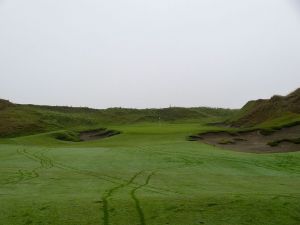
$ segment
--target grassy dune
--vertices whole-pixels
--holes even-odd
[[[43,132],[62,130],[75,130],[90,129],[121,124],[142,124],[146,122],[151,123],[156,123],[165,122],[169,123],[190,122],[199,122],[203,121],[210,122],[221,121],[234,115],[238,110],[202,107],[186,108],[174,107],[158,109],[131,109],[121,108],[95,109],[79,107],[49,106],[27,105],[13,104],[8,101],[0,99],[0,137],[13,137],[25,135],[36,134]]]
[[[96,141],[74,143],[56,140],[53,136],[53,132],[13,138],[0,139],[0,217],[1,224],[17,225],[21,224],[96,225],[128,224],[133,225],[194,225],[198,224],[215,225],[300,225],[300,152],[291,153],[258,155],[221,150],[215,147],[195,142],[185,141],[188,135],[208,129],[199,123],[153,123],[149,122],[132,125],[110,125],[108,128],[121,131],[120,135]]]
[[[300,124],[300,87],[286,96],[280,96],[276,95],[269,99],[262,99],[250,101],[237,113],[231,117],[228,121],[229,124],[239,127],[254,127],[252,126],[269,127],[278,128],[297,123]]]

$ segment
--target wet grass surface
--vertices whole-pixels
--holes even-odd
[[[109,225],[115,224],[126,225],[158,225],[162,224],[181,225],[207,224],[214,225],[298,225],[300,220],[300,152],[273,154],[256,154],[227,151],[201,143],[186,141],[187,136],[208,128],[198,124],[149,124],[114,126],[109,129],[120,130],[122,134],[101,140],[73,143],[57,140],[51,134],[42,134],[10,139],[1,139],[0,144],[0,224],[17,225],[21,224],[94,225],[98,224]]]

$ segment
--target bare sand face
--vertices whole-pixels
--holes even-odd
[[[96,129],[98,130],[94,130],[88,131],[80,132],[79,137],[81,141],[89,141],[101,139],[113,136],[119,134],[120,134],[120,132],[111,130],[101,129]]]
[[[300,144],[291,143],[291,142],[284,141],[280,143],[276,146],[270,146],[268,143],[284,139],[293,139],[300,138],[300,126],[298,125],[296,126],[282,129],[268,135],[264,135],[259,131],[244,132],[233,134],[226,132],[210,132],[197,135],[191,137],[191,140],[204,142],[205,143],[220,147],[225,149],[245,152],[260,153],[270,153],[289,152],[300,151]]]

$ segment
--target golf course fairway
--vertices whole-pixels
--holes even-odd
[[[121,134],[102,139],[83,142],[71,142],[54,139],[52,132],[13,138],[0,139],[0,216],[2,225],[75,225],[195,225],[199,224],[212,225],[300,225],[300,152],[263,154],[247,153],[225,150],[196,141],[187,141],[187,136],[206,129],[204,125],[193,123],[146,123],[132,125],[112,126],[108,129],[119,130]]]

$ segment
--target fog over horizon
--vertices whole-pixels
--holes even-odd
[[[153,0],[149,1],[133,0],[112,0],[108,1],[90,0],[60,0],[42,1],[0,0],[0,98],[9,100],[16,103],[25,103],[47,105],[85,106],[93,108],[123,107],[132,108],[157,108],[173,106],[190,107],[204,106],[232,108],[240,108],[249,100],[268,98],[276,94],[285,95],[300,87],[300,0],[227,0]]]

